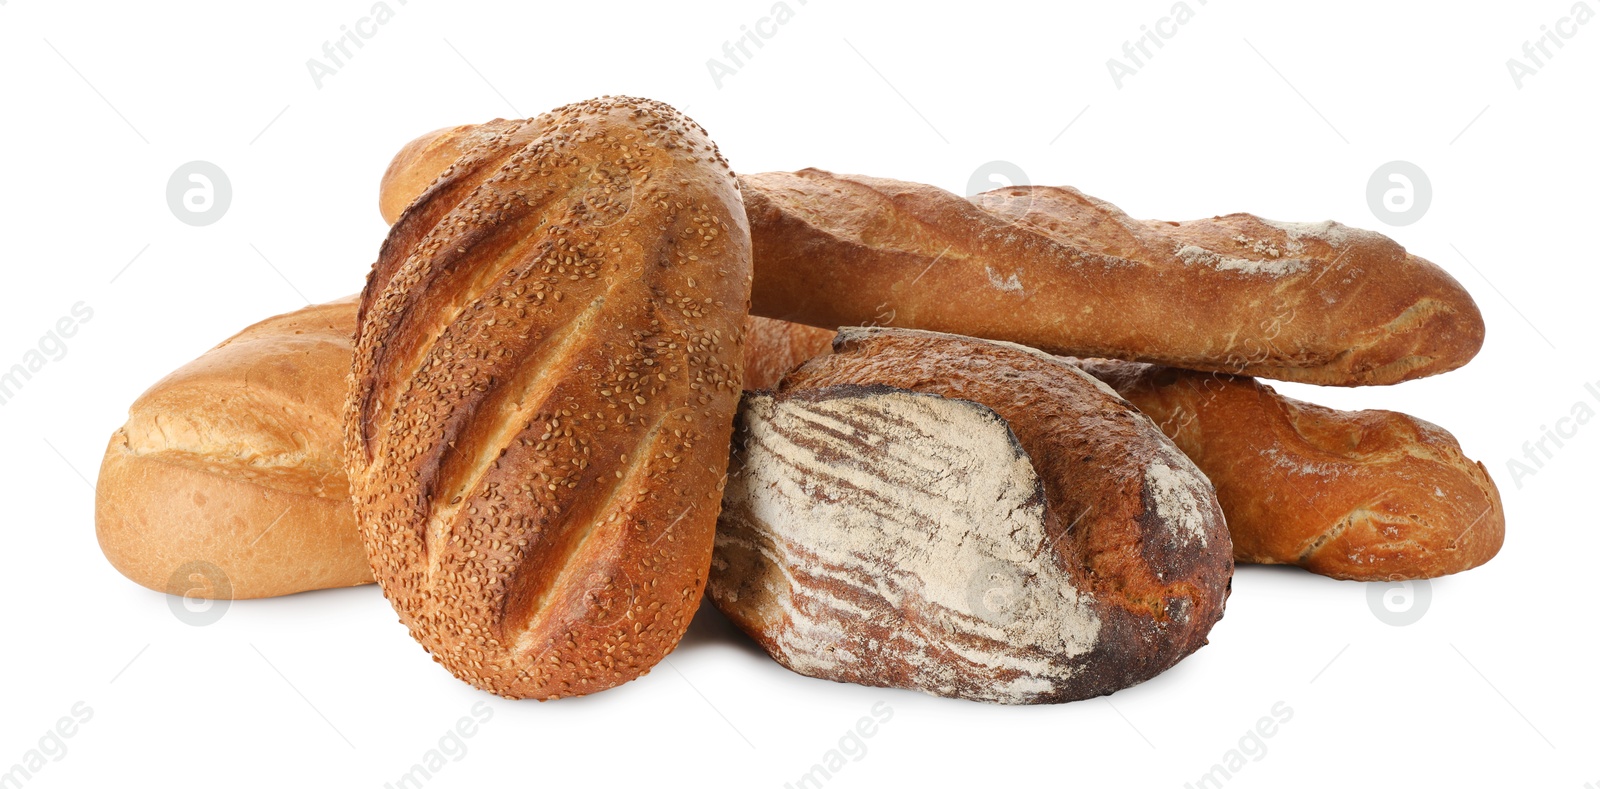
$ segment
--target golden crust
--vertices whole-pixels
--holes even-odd
[[[501,123],[430,186],[395,223],[363,295],[350,397],[346,410],[345,445],[356,511],[376,577],[409,630],[448,670],[476,686],[509,697],[555,698],[604,690],[645,673],[676,645],[698,604],[705,580],[742,371],[741,338],[750,281],[748,232],[733,175],[701,128],[663,103],[608,96],[560,108],[535,119]]]
[[[372,582],[350,507],[338,435],[356,305],[353,297],[264,320],[244,330],[156,383],[131,405],[127,423],[110,438],[96,490],[96,529],[101,548],[117,570],[144,587],[167,592],[178,570],[192,562],[208,563],[229,583],[215,594],[245,599]]]
[[[1058,354],[1115,358],[1329,385],[1387,384],[1452,370],[1471,359],[1483,343],[1483,320],[1471,298],[1447,273],[1380,235],[1328,223],[1296,226],[1239,214],[1189,222],[1138,222],[1106,203],[1065,187],[1009,187],[965,198],[928,185],[809,169],[794,173],[761,173],[741,177],[754,242],[755,278],[753,313],[823,327],[866,324],[928,329],[1017,342]]]
[[[1466,458],[1456,440],[1444,429],[1404,414],[1382,410],[1338,411],[1291,399],[1250,378],[1194,372],[1143,364],[1093,360],[1077,362],[1082,368],[1105,381],[1155,421],[1213,481],[1228,520],[1238,562],[1297,565],[1332,578],[1373,581],[1432,578],[1473,568],[1493,559],[1504,539],[1504,513],[1498,491],[1483,465]]]

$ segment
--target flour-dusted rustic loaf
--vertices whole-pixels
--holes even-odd
[[[1138,363],[1090,360],[1075,362],[1115,389],[1159,425],[1214,483],[1232,535],[1236,562],[1292,564],[1335,578],[1374,581],[1432,578],[1476,567],[1493,558],[1504,540],[1504,513],[1498,491],[1483,465],[1468,459],[1450,432],[1420,419],[1388,410],[1340,411],[1293,400],[1250,378],[1194,372]]]
[[[706,577],[742,374],[741,335],[750,282],[748,233],[734,177],[703,129],[667,105],[647,100],[607,97],[562,107],[538,118],[510,125],[428,187],[395,223],[363,294],[345,436],[355,510],[375,575],[411,633],[455,676],[503,696],[547,699],[601,691],[645,673],[676,645],[697,607]]]
[[[1327,385],[1389,384],[1448,371],[1468,362],[1482,346],[1485,327],[1475,302],[1448,273],[1380,234],[1332,223],[1282,223],[1242,213],[1186,222],[1142,221],[1069,187],[1013,186],[966,198],[923,184],[808,169],[741,176],[754,247],[753,313],[828,328],[844,325],[889,325],[1009,340],[1060,354],[1105,357]],[[458,156],[465,161],[511,121],[498,121],[436,130],[407,145],[392,161],[379,200],[388,220]]]
[[[844,329],[830,354],[816,358],[786,377],[775,392],[749,392],[740,413],[709,590],[718,607],[784,665],[805,675],[869,685],[916,689],[938,695],[1001,703],[1059,702],[1107,694],[1157,675],[1200,647],[1222,613],[1232,574],[1231,545],[1210,483],[1151,422],[1108,388],[1063,361],[1023,347],[943,334],[892,329]]]
[[[339,439],[357,301],[352,297],[266,319],[249,327],[157,382],[130,406],[128,420],[110,439],[97,481],[95,522],[99,543],[112,565],[133,581],[151,589],[191,596],[245,599],[368,583],[372,581],[350,504]]]
[[[1476,567],[1493,558],[1503,542],[1505,522],[1498,490],[1482,465],[1466,457],[1455,438],[1441,427],[1391,410],[1341,411],[1293,400],[1251,377],[1197,372],[1133,362],[1068,359],[1108,384],[1156,423],[1215,485],[1232,538],[1236,563],[1295,564],[1317,573],[1348,580],[1379,581],[1432,578]],[[833,333],[799,324],[752,316],[746,330],[746,389],[769,387],[800,362],[828,352]]]

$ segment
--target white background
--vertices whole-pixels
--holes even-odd
[[[380,786],[397,780],[481,701],[494,717],[428,785],[783,786],[797,781],[880,701],[894,714],[826,786],[1180,786],[1199,780],[1280,700],[1294,716],[1226,786],[1450,785],[1579,787],[1600,781],[1593,581],[1600,423],[1586,425],[1535,474],[1513,483],[1506,463],[1575,405],[1596,380],[1596,76],[1600,74],[1600,21],[1586,25],[1518,88],[1505,62],[1570,11],[1573,2],[1287,4],[1211,0],[1118,89],[1105,62],[1170,11],[1172,2],[895,5],[790,0],[795,16],[718,88],[705,62],[771,11],[771,2],[500,4],[411,0],[318,89],[305,62],[371,10],[370,1],[81,3],[0,0],[3,288],[0,292],[0,368],[16,363],[78,301],[94,316],[0,412],[5,511],[0,772],[11,767],[80,700],[94,715],[28,785]],[[377,211],[377,181],[392,153],[413,136],[439,126],[535,113],[606,92],[667,100],[701,121],[739,172],[815,167],[925,181],[959,192],[983,162],[1013,161],[1036,183],[1071,184],[1146,218],[1185,219],[1235,211],[1380,229],[1451,272],[1475,295],[1489,325],[1485,350],[1467,369],[1386,389],[1278,388],[1328,406],[1401,409],[1447,427],[1493,472],[1506,500],[1508,532],[1502,555],[1483,568],[1432,583],[1427,611],[1411,626],[1388,625],[1369,604],[1367,587],[1284,569],[1242,567],[1213,643],[1159,678],[1111,697],[1052,707],[1004,708],[811,680],[787,672],[705,610],[680,649],[646,678],[589,698],[542,704],[495,699],[449,677],[408,636],[374,586],[233,604],[217,624],[193,628],[172,615],[167,598],[123,580],[100,555],[92,528],[92,486],[104,443],[141,390],[249,322],[357,291],[386,231]],[[215,162],[232,180],[233,204],[220,222],[200,229],[176,221],[164,195],[169,175],[191,159]],[[1367,205],[1367,178],[1389,160],[1412,161],[1432,178],[1433,202],[1419,223],[1388,229]]]

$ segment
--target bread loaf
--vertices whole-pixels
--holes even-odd
[[[668,106],[648,100],[608,97],[562,107],[536,119],[510,124],[432,184],[395,222],[363,294],[344,440],[357,518],[377,579],[413,636],[457,677],[502,696],[546,699],[600,691],[644,674],[676,645],[697,607],[705,581],[742,373],[741,336],[750,283],[748,233],[736,185],[726,164],[700,127]]]
[[[818,328],[779,320],[750,316],[745,323],[745,347],[744,390],[769,389],[777,385],[784,375],[804,362],[829,350],[835,336],[835,330]]]
[[[1297,401],[1250,377],[1197,372],[1133,362],[1068,359],[1110,386],[1155,422],[1214,484],[1233,540],[1236,563],[1291,564],[1334,578],[1364,581],[1408,580],[1437,577],[1476,567],[1493,558],[1504,540],[1504,514],[1498,491],[1482,464],[1467,458],[1450,432],[1417,418],[1390,411],[1340,411]],[[767,388],[805,359],[828,352],[828,332],[807,326],[753,317],[747,330],[746,388]]]
[[[1109,389],[1063,361],[1023,347],[948,335],[892,329],[845,329],[833,349],[785,377],[776,392],[749,392],[740,413],[709,590],[718,607],[781,663],[808,676],[998,703],[1058,702],[1103,695],[1150,678],[1200,647],[1222,613],[1233,569],[1228,535],[1210,483],[1152,424]]]
[[[1235,560],[1243,563],[1292,564],[1335,578],[1368,581],[1432,578],[1480,566],[1497,554],[1504,537],[1504,514],[1498,491],[1483,465],[1467,458],[1450,432],[1420,419],[1388,410],[1339,411],[1291,399],[1250,378],[1193,372],[1138,363],[1094,360],[1075,363],[1107,383],[1157,423],[1215,484],[1233,539]]]
[[[1470,296],[1447,273],[1380,235],[1332,223],[1286,224],[1238,214],[1187,222],[1135,221],[1110,205],[1065,187],[1007,187],[965,199],[928,185],[806,170],[745,176],[741,181],[752,229],[756,273],[752,312],[824,327],[862,323],[915,327],[1014,341],[1059,354],[1106,357],[1328,385],[1388,384],[1454,369],[1472,358],[1483,342],[1483,320]]]
[[[246,599],[367,583],[372,580],[350,505],[339,435],[356,308],[355,296],[264,320],[247,328],[156,383],[130,406],[128,422],[111,436],[96,487],[96,531],[102,550],[115,568],[143,587],[181,595]]]
[[[1379,234],[1330,223],[1281,223],[1242,213],[1188,222],[1136,221],[1111,205],[1066,187],[1013,186],[965,198],[925,184],[809,170],[741,176],[754,247],[753,313],[828,328],[844,325],[893,325],[1014,341],[1059,354],[1120,359],[1326,385],[1389,384],[1448,371],[1469,361],[1483,344],[1484,322],[1472,298],[1448,273]],[[404,148],[391,163],[380,200],[387,217],[456,154],[471,150],[508,121],[434,131]]]

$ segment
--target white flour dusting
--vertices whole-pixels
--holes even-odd
[[[1290,242],[1303,247],[1302,240],[1308,238],[1319,240],[1333,247],[1341,247],[1364,236],[1377,235],[1370,232],[1349,227],[1330,220],[1311,223],[1284,222],[1262,219],[1262,223],[1284,232]]]
[[[893,390],[812,402],[757,397],[747,401],[744,466],[730,481],[728,511],[752,514],[717,532],[719,545],[758,551],[770,565],[761,577],[784,580],[739,601],[740,606],[782,610],[767,621],[788,621],[773,635],[794,669],[817,676],[836,676],[842,670],[868,675],[885,660],[902,661],[914,669],[910,682],[935,693],[977,687],[997,701],[1016,704],[1048,692],[1074,674],[1067,662],[1094,649],[1101,625],[1089,602],[1060,567],[1047,534],[1040,484],[1029,457],[1021,451],[1003,419],[985,407],[967,401]],[[851,632],[850,621],[896,619],[888,644]],[[859,605],[802,576],[842,587]]]
[[[1170,527],[1174,536],[1183,545],[1198,543],[1202,548],[1208,544],[1205,531],[1206,519],[1202,506],[1208,493],[1196,490],[1196,471],[1185,473],[1158,459],[1146,468],[1144,484],[1146,492],[1153,498],[1158,517]]]
[[[1248,274],[1286,275],[1303,271],[1308,267],[1305,260],[1294,258],[1279,258],[1264,260],[1255,260],[1225,256],[1193,244],[1181,246],[1175,250],[1175,254],[1186,263],[1193,265],[1203,265],[1225,271],[1237,271]]]
[[[1024,289],[1017,274],[1013,273],[1007,277],[1003,278],[989,266],[985,266],[985,273],[992,286],[1001,291],[1021,293]]]

